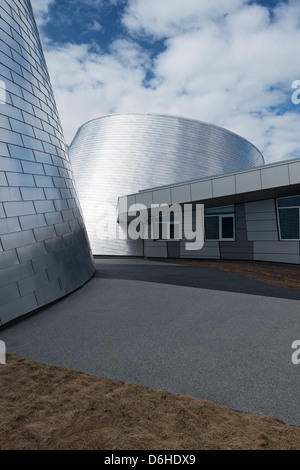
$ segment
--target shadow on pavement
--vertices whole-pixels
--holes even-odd
[[[206,289],[240,293],[296,300],[300,300],[300,292],[275,286],[236,275],[206,268],[187,266],[157,264],[125,263],[120,262],[108,263],[103,260],[97,260],[96,278],[143,281],[164,284]]]

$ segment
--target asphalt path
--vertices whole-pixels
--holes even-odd
[[[243,293],[264,296],[300,300],[300,291],[296,291],[249,279],[240,276],[211,269],[205,268],[155,262],[142,263],[133,260],[131,265],[129,261],[120,263],[115,260],[104,260],[98,262],[98,268],[96,272],[96,278],[109,279],[137,280],[156,283],[214,290],[229,292]],[[256,268],[259,269],[259,263]]]
[[[97,265],[97,274],[89,283],[71,295],[31,317],[0,332],[0,340],[6,341],[7,351],[29,359],[87,372],[100,377],[115,379],[210,401],[238,410],[274,417],[287,423],[300,425],[300,366],[292,363],[292,342],[300,340],[299,293],[275,287],[229,274],[201,268],[132,261],[98,260]]]

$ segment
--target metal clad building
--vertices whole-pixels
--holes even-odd
[[[30,2],[26,0],[2,0],[0,6],[0,37],[1,41],[0,62],[0,263],[0,326],[62,297],[78,288],[90,279],[94,272],[94,264],[76,192],[69,158],[66,152],[65,144],[46,65]]]
[[[94,255],[143,255],[143,247],[142,243],[116,239],[118,198],[123,195],[130,194],[147,188],[182,182],[193,179],[253,168],[264,164],[264,160],[258,149],[245,139],[225,129],[199,121],[175,116],[131,113],[104,116],[84,124],[78,131],[69,149],[70,157],[82,208]]]
[[[204,205],[204,247],[195,251],[187,248],[185,236],[179,239],[174,236],[167,239],[162,234],[144,241],[144,256],[148,258],[177,258],[239,260],[300,264],[300,158],[266,165],[248,170],[193,180],[183,183],[149,189],[119,198],[119,215],[122,220],[132,221],[128,216],[127,200],[132,204],[137,204],[143,201],[147,209],[151,209],[151,200],[161,205],[165,200],[165,193],[169,194],[170,205],[179,203],[182,208],[186,203],[195,210],[197,204]]]

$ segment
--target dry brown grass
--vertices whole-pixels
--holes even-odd
[[[8,364],[0,367],[0,450],[194,450],[253,450],[260,449],[291,450],[300,448],[300,427],[285,424],[272,418],[235,411],[209,402],[149,389],[137,385],[99,378],[80,372],[34,362],[8,354]]]
[[[219,270],[244,277],[280,287],[300,291],[300,268],[297,266],[286,266],[256,262],[224,261],[187,260],[160,260],[165,263],[181,264]]]
[[[8,354],[8,364],[0,367],[0,450],[201,450],[300,450],[300,427],[286,424],[272,418],[236,411],[205,401],[160,391],[151,390],[137,385],[99,378],[80,372],[34,362]],[[189,261],[181,260],[180,263],[220,270],[290,289],[300,290],[300,268],[254,263],[207,261]]]

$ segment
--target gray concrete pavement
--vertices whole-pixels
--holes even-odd
[[[220,291],[242,293],[272,297],[300,300],[300,292],[248,279],[247,278],[216,270],[192,266],[176,265],[165,263],[161,263],[145,260],[128,259],[121,262],[116,260],[103,260],[98,263],[98,268],[96,274],[96,278],[107,279],[140,280],[144,281],[169,285],[173,285],[209,289],[215,291]],[[261,266],[257,264],[257,270]]]
[[[109,278],[109,263],[104,266],[100,260],[98,276],[75,293],[20,323],[0,332],[0,339],[6,342],[7,351],[29,359],[84,371],[102,377],[111,378],[207,400],[239,410],[271,416],[292,424],[300,425],[300,366],[293,365],[291,358],[293,341],[300,338],[299,300],[204,288],[117,278],[116,272]],[[137,275],[142,273],[135,270],[138,263],[128,262],[119,265],[121,274],[125,265]],[[250,289],[252,281],[248,280]]]

